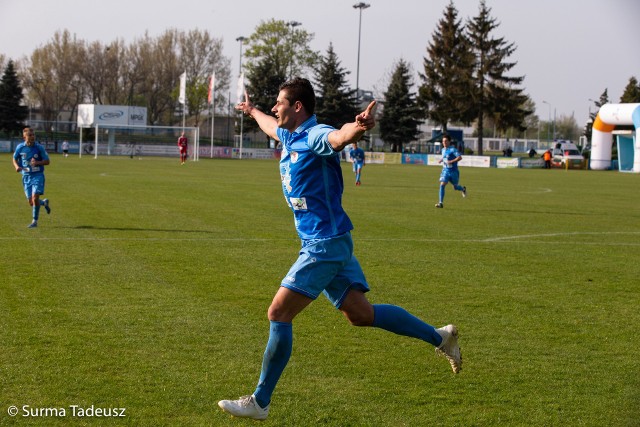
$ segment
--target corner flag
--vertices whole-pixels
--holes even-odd
[[[208,103],[211,104],[213,103],[214,94],[215,86],[215,74],[214,72],[210,78],[209,88],[208,97]]]
[[[186,70],[180,77],[180,90],[178,102],[184,105],[185,105],[186,101]]]
[[[244,78],[244,72],[242,72],[239,77],[237,85],[237,94],[236,92],[238,102],[241,102],[244,98],[245,87]]]

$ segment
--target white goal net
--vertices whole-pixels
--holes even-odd
[[[184,127],[133,125],[97,125],[92,129],[95,133],[94,139],[80,144],[80,155],[103,156],[120,156],[141,157],[148,156],[179,157],[177,142],[183,132],[188,141],[188,155],[191,160],[195,161],[199,160],[199,129],[195,127]]]

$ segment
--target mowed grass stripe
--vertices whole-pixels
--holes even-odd
[[[448,186],[444,210],[436,209],[439,168],[407,165],[366,165],[362,187],[355,188],[349,165],[344,164],[344,204],[354,224],[355,251],[372,289],[371,302],[399,304],[437,327],[453,321],[460,327],[465,366],[457,377],[427,344],[377,330],[352,327],[321,297],[294,321],[294,353],[274,396],[269,425],[382,426],[459,425],[633,425],[640,416],[640,365],[636,358],[640,269],[638,239],[640,220],[640,176],[615,172],[475,169],[462,167],[461,181],[470,191],[466,200]],[[6,416],[7,406],[66,407],[70,405],[128,408],[126,419],[30,418],[33,425],[229,425],[246,424],[220,412],[215,402],[253,392],[268,334],[267,307],[299,249],[291,214],[283,199],[276,161],[203,160],[180,167],[178,158],[63,158],[54,154],[47,170],[46,196],[52,201],[52,215],[42,214],[39,229],[27,230],[31,212],[23,195],[19,175],[12,171],[9,155],[0,155],[0,178],[0,425],[19,425],[26,420]]]

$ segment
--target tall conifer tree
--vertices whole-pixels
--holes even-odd
[[[516,50],[515,43],[508,43],[502,38],[493,38],[492,33],[500,24],[490,16],[491,9],[486,6],[485,1],[481,0],[479,14],[467,24],[467,33],[473,49],[476,63],[475,69],[473,93],[475,112],[477,118],[478,142],[478,154],[482,155],[482,140],[484,116],[489,115],[493,118],[498,128],[504,130],[514,127],[524,131],[523,124],[526,116],[533,112],[526,109],[527,97],[520,88],[514,87],[523,81],[525,77],[510,77],[505,74],[515,66],[515,62],[505,61]]]
[[[15,69],[13,61],[10,60],[5,69],[0,84],[0,130],[6,132],[11,135],[19,133],[28,117],[28,108],[22,104],[23,96],[23,91]]]
[[[419,73],[423,82],[419,89],[419,104],[427,116],[442,126],[444,132],[449,122],[456,121],[467,123],[473,118],[473,78],[474,57],[468,39],[465,34],[463,25],[458,18],[458,11],[451,1],[444,12],[444,16],[439,22],[432,39],[427,48],[428,57],[424,57],[424,73]]]
[[[409,66],[404,60],[400,60],[397,65],[388,88],[384,95],[385,103],[385,107],[380,122],[380,131],[382,139],[391,144],[393,152],[401,152],[403,143],[408,143],[415,140],[419,133],[418,127],[419,125],[420,110],[417,104],[415,93],[411,92],[412,83]]]
[[[320,63],[315,73],[317,102],[316,103],[316,113],[319,122],[339,128],[346,123],[353,121],[358,112],[356,103],[355,90],[350,90],[347,86],[346,77],[349,73],[342,66],[333,49],[333,45],[331,43],[328,48],[325,56],[320,59]]]
[[[628,84],[625,88],[620,100],[621,103],[640,103],[640,86],[637,79],[633,75],[629,80]]]

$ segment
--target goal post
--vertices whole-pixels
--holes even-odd
[[[140,157],[147,156],[170,157],[177,157],[179,152],[177,142],[183,132],[188,141],[188,153],[190,160],[199,161],[199,128],[195,127],[167,126],[125,125],[96,124],[94,128],[95,134],[93,143],[84,144],[81,151],[96,158],[100,156],[121,156]]]

